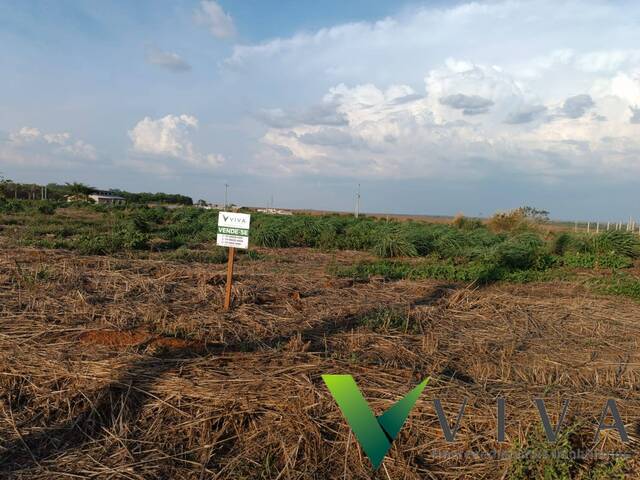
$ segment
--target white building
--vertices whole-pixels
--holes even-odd
[[[117,205],[123,204],[126,202],[125,198],[114,194],[108,191],[99,191],[87,196],[93,201],[98,204],[102,204]]]

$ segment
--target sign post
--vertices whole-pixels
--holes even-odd
[[[229,247],[228,258],[227,272],[226,283],[226,287],[224,303],[224,310],[227,311],[229,310],[231,301],[232,286],[233,278],[234,261],[235,251],[235,247]]]
[[[219,212],[216,244],[219,246],[224,246],[229,247],[226,286],[224,305],[224,310],[228,311],[231,304],[231,297],[233,278],[233,273],[235,250],[237,248],[248,249],[250,221],[250,215],[246,214],[229,212]]]

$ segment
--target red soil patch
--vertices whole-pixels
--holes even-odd
[[[79,337],[80,342],[92,345],[99,345],[117,348],[140,345],[145,344],[150,347],[173,349],[189,349],[195,351],[200,351],[205,349],[205,344],[200,341],[193,341],[171,337],[156,336],[147,330],[143,329],[137,329],[125,331],[102,329],[100,330],[92,330],[82,333]]]
[[[112,330],[90,330],[82,333],[79,337],[79,341],[85,343],[93,345],[101,345],[113,347],[122,347],[138,345],[143,343],[152,337],[151,333],[143,329],[137,329],[135,330],[124,331]]]

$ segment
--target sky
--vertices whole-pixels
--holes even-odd
[[[42,183],[80,181],[99,188],[180,193],[220,203],[228,182],[230,202],[256,207],[274,201],[276,207],[352,211],[357,184],[361,184],[361,209],[366,212],[483,216],[524,205],[550,210],[552,218],[613,221],[639,217],[640,165],[640,3],[631,1],[504,0],[468,2],[426,1],[304,0],[112,0],[0,0],[0,174],[18,181]]]

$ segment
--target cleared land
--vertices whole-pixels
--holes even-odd
[[[224,265],[200,263],[190,256],[171,261],[163,251],[146,254],[81,255],[72,251],[16,246],[20,225],[5,222],[0,248],[0,476],[7,478],[128,478],[132,479],[423,478],[639,478],[640,394],[640,304],[627,297],[601,295],[594,285],[611,285],[612,269],[571,267],[570,273],[541,283],[485,283],[426,278],[390,280],[386,275],[337,275],[356,266],[381,262],[368,252],[315,250],[308,248],[257,248],[255,254],[239,256],[232,313],[221,313]],[[324,373],[351,373],[377,414],[427,376],[432,378],[379,471],[374,473],[320,377]],[[533,397],[545,398],[554,425],[564,397],[572,399],[560,441],[553,448],[544,442]],[[605,431],[594,447],[593,439],[606,399],[615,398],[632,442],[624,445],[615,431]],[[623,459],[580,460],[515,458],[517,454],[579,449],[629,454]],[[465,397],[469,401],[454,444],[445,443],[432,400],[439,397],[452,424]],[[507,443],[496,442],[496,397],[507,399]],[[513,458],[482,458],[497,450]],[[629,267],[624,279],[636,279],[636,267]],[[424,260],[406,258],[402,265]]]

